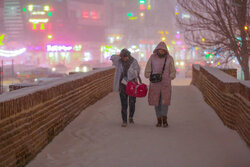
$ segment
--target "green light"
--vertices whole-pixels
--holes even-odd
[[[26,8],[22,8],[23,12],[26,12]]]
[[[48,16],[51,17],[52,16],[52,12],[48,12]]]
[[[0,46],[4,46],[3,40],[4,40],[5,35],[3,33],[0,37]]]
[[[33,25],[32,29],[35,30],[36,28],[36,24],[33,24]]]
[[[139,18],[137,17],[131,17],[128,19],[133,20],[135,20]]]
[[[40,29],[43,30],[45,29],[44,23],[43,25],[42,23]]]
[[[127,13],[128,18],[129,17],[132,17],[134,15],[131,13]]]
[[[139,0],[140,5],[141,4],[145,4],[146,3],[145,0]]]

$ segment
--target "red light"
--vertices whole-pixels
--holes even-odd
[[[98,19],[98,15],[96,11],[92,11],[91,13],[92,17],[93,20],[97,20]]]
[[[1,72],[1,75],[3,75],[3,72]]]
[[[28,75],[25,77],[30,78],[30,76]]]
[[[145,5],[141,4],[139,8],[141,10],[146,10],[146,9]]]
[[[87,19],[89,18],[89,12],[87,11],[83,11],[82,14],[82,18]]]
[[[51,6],[50,11],[54,11],[54,8],[52,7]]]

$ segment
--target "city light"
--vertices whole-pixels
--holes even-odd
[[[82,50],[82,45],[78,44],[80,45],[76,45],[73,47],[74,51],[77,51],[78,52]]]
[[[83,60],[86,61],[90,61],[91,59],[91,53],[89,52],[84,52],[84,56]]]
[[[3,41],[5,36],[3,33],[0,37],[0,46],[3,46],[4,45]]]
[[[87,11],[82,11],[82,18],[87,19],[89,18],[89,12]]]
[[[139,16],[144,17],[144,13],[143,12],[139,14],[141,15]]]
[[[35,11],[30,13],[33,15],[45,15],[47,13],[43,11]]]
[[[248,30],[248,26],[244,26],[244,30],[248,31],[246,30]]]
[[[75,72],[80,72],[80,67],[76,67],[75,70]]]
[[[143,5],[141,4],[139,8],[141,10],[145,10],[146,9],[145,5]]]
[[[59,52],[64,51],[65,52],[69,52],[73,50],[73,47],[72,46],[60,45],[47,45],[47,52]]]
[[[50,20],[48,19],[29,19],[29,22],[32,23],[36,24],[41,23],[46,23]]]
[[[91,14],[93,20],[97,20],[98,19],[98,15],[96,11],[92,11]]]
[[[202,42],[205,42],[205,38],[202,38]]]
[[[162,37],[161,40],[164,41],[166,40],[166,37]]]
[[[30,12],[33,11],[34,7],[33,5],[28,5],[28,9]]]
[[[42,24],[41,23],[40,30],[45,30],[45,26],[46,25]]]
[[[50,6],[46,5],[45,7],[44,5],[44,11],[48,11],[46,12],[50,11]]]
[[[87,72],[88,70],[89,69],[85,66],[82,68],[83,72]]]
[[[15,57],[20,55],[26,52],[26,48],[21,48],[23,49],[15,50],[11,50],[13,51],[8,50],[4,50],[0,49],[0,56],[7,57]]]
[[[128,19],[133,20],[135,20],[139,18],[137,17],[131,17]]]
[[[132,13],[127,13],[127,16],[130,17],[134,16],[134,14]]]
[[[32,24],[32,29],[34,30],[38,29],[37,28],[36,24]]]
[[[140,5],[141,4],[145,4],[145,0],[139,0]]]
[[[48,36],[48,39],[52,39],[53,37],[50,33]]]

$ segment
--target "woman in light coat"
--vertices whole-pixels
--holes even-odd
[[[129,121],[130,123],[134,123],[133,117],[135,112],[135,109],[136,97],[128,96],[126,93],[126,84],[128,81],[137,80],[138,76],[140,72],[140,67],[136,59],[132,57],[130,52],[125,48],[120,53],[120,55],[115,55],[111,56],[111,60],[116,68],[116,70],[114,79],[113,90],[120,93],[121,107],[121,112],[123,123],[122,122],[122,127],[126,127],[127,125],[127,110],[129,104]],[[129,103],[128,105],[128,101],[129,99]]]
[[[149,105],[151,105],[155,106],[155,110],[157,119],[157,123],[156,126],[159,127],[164,126],[162,127],[167,127],[168,125],[167,118],[168,108],[170,104],[171,100],[171,89],[172,91],[171,80],[173,80],[176,76],[176,71],[173,58],[169,53],[166,45],[164,42],[160,42],[153,52],[147,63],[145,71],[145,77],[149,79],[151,74],[158,74],[162,73],[163,68],[165,60],[166,58],[165,69],[162,76],[162,80],[161,82],[153,83],[150,82],[150,84],[148,98]]]

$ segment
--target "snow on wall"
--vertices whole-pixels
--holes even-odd
[[[14,99],[25,96],[25,95],[34,93],[35,92],[45,90],[50,88],[55,87],[58,85],[76,80],[92,75],[99,72],[104,71],[115,68],[113,67],[106,67],[108,68],[104,68],[92,71],[86,73],[82,73],[66,76],[68,77],[59,78],[51,81],[45,82],[36,86],[32,87],[29,87],[20,89],[10,92],[5,92],[4,94],[0,95],[0,103],[4,101],[8,101],[9,100]]]
[[[232,129],[236,130],[238,133],[247,144],[250,147],[250,135],[249,131],[250,127],[250,81],[240,81],[216,68],[206,67],[200,67],[200,71],[198,68],[193,68],[193,73],[192,84],[198,87],[202,93],[205,101],[212,107],[225,125]]]

